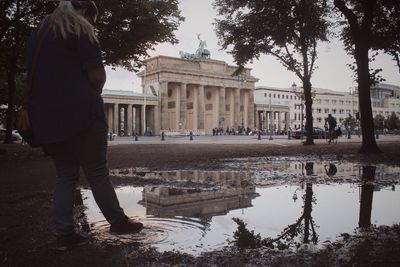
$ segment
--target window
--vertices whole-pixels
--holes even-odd
[[[267,97],[267,93],[264,93],[264,97]]]
[[[292,94],[290,97],[291,101],[292,99]]]
[[[212,110],[213,109],[213,105],[211,104],[206,104],[205,106],[205,110]]]
[[[336,109],[332,109],[332,113],[335,114],[336,114],[337,110]]]
[[[329,109],[324,109],[324,113],[327,114],[329,113]]]
[[[318,108],[317,111],[317,113],[321,113],[321,108]]]
[[[278,99],[280,99],[280,94],[278,94]]]
[[[193,109],[193,102],[188,102],[187,105],[187,109],[189,110]]]
[[[322,118],[320,117],[318,117],[317,120],[318,123],[321,123],[322,122]]]
[[[336,100],[332,100],[331,103],[331,104],[336,105],[337,100],[336,102]]]
[[[344,110],[343,109],[339,109],[339,114],[344,114]]]
[[[329,104],[331,102],[327,99],[323,102],[325,102],[325,104]]]
[[[230,111],[230,105],[228,103],[226,106],[225,104],[225,109],[226,111]]]
[[[344,101],[342,100],[340,100],[339,103],[340,105],[344,105]]]
[[[271,93],[269,93],[269,98],[271,98]]]
[[[273,98],[276,98],[276,94],[273,94]]]
[[[175,101],[172,101],[168,102],[168,109],[174,109],[176,106]]]

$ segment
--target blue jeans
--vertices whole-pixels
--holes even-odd
[[[81,167],[89,183],[96,202],[107,221],[112,224],[124,218],[124,214],[123,210],[120,206],[114,189],[109,177],[109,171],[107,165],[107,127],[104,121],[99,120],[94,122],[90,128],[73,137],[62,142],[46,145],[46,150],[53,160],[56,170],[57,175],[54,194],[55,225],[57,233],[61,235],[67,235],[74,232],[73,209],[75,198],[75,189],[79,178],[80,168]]]

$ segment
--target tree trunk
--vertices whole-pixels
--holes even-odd
[[[362,175],[362,179],[363,183],[361,187],[361,193],[359,217],[359,227],[367,227],[371,226],[371,216],[373,199],[374,187],[374,185],[370,182],[374,180],[376,167],[370,166],[364,166],[363,169]]]
[[[304,237],[303,241],[305,244],[309,243],[310,229],[310,225],[312,222],[311,211],[312,213],[312,197],[313,193],[312,189],[312,185],[311,183],[307,183],[306,188],[306,193],[304,207],[304,214],[303,212],[304,218]]]
[[[371,82],[369,67],[368,46],[362,44],[363,42],[361,39],[355,46],[355,57],[357,66],[359,98],[359,103],[361,120],[362,138],[362,145],[359,153],[367,154],[370,153],[377,153],[381,152],[378,147],[376,143],[372,110],[371,103],[371,92],[370,94]]]
[[[303,145],[314,145],[313,134],[313,127],[312,106],[312,96],[311,92],[312,88],[311,81],[310,83],[309,79],[304,79],[303,82],[304,93],[305,103],[305,108],[306,112],[305,113],[306,119],[305,124],[306,136],[306,140]]]

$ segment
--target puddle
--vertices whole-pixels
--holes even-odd
[[[90,190],[81,190],[87,222],[97,238],[114,242],[137,242],[151,245],[162,251],[177,250],[196,255],[202,252],[220,249],[230,244],[238,225],[231,219],[238,218],[246,223],[248,229],[260,234],[262,238],[276,238],[282,236],[281,241],[290,246],[294,246],[304,243],[313,243],[320,248],[325,242],[335,240],[340,233],[353,233],[359,226],[380,225],[390,225],[400,222],[400,211],[397,206],[400,201],[399,181],[400,177],[400,168],[381,165],[372,167],[340,162],[303,163],[292,159],[278,160],[264,159],[256,161],[242,159],[234,161],[227,161],[223,171],[200,171],[202,170],[154,172],[144,169],[112,170],[113,175],[123,176],[127,178],[140,176],[144,179],[163,179],[166,184],[153,186],[147,185],[142,187],[124,186],[116,189],[121,205],[130,217],[139,220],[145,224],[145,229],[140,233],[116,238],[108,233],[108,225],[95,203]]]

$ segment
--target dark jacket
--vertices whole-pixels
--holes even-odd
[[[80,36],[69,34],[67,40],[63,39],[59,31],[56,35],[52,28],[46,32],[34,69],[32,90],[29,102],[29,110],[33,131],[33,143],[38,144],[47,144],[59,142],[74,136],[88,128],[95,120],[99,119],[105,122],[104,105],[99,91],[89,81],[87,74],[88,68],[103,68],[100,46],[98,42],[91,43],[88,36],[82,32]],[[32,59],[38,46],[38,34],[36,30],[31,36],[28,49],[28,67],[32,71]],[[45,22],[42,30],[49,26]]]

